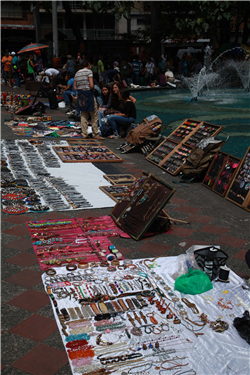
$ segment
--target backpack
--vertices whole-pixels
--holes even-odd
[[[143,122],[136,127],[130,130],[127,136],[126,141],[131,144],[135,146],[138,146],[144,143],[146,137],[152,137],[158,135],[159,132],[161,127],[162,121],[160,118],[155,115],[153,115],[144,119]]]
[[[199,175],[207,170],[211,162],[216,154],[221,148],[225,143],[225,141],[216,140],[214,137],[210,137],[205,139],[198,143],[196,147],[193,148],[190,154],[187,158],[185,163],[181,166],[181,172],[184,177],[192,178],[192,179]]]

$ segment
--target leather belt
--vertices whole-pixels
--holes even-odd
[[[107,307],[103,302],[99,302],[98,305],[99,308],[102,313],[107,314],[109,312]]]
[[[128,310],[127,306],[126,306],[124,301],[121,299],[119,299],[117,300],[121,307],[122,307],[123,311],[127,311]]]
[[[115,313],[115,310],[111,302],[106,302],[105,305],[107,308],[109,313]]]
[[[131,310],[135,310],[135,307],[131,300],[132,299],[127,299],[125,300],[128,305],[130,309]]]
[[[98,315],[102,314],[101,313],[98,309],[95,303],[91,303],[93,304],[90,304],[90,306],[95,314]]]
[[[111,302],[117,313],[118,312],[122,312],[123,310],[116,301],[113,301]]]

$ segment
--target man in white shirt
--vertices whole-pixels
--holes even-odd
[[[174,87],[176,87],[176,84],[173,82],[177,81],[175,80],[173,72],[168,69],[167,69],[165,73],[165,77],[166,83]]]
[[[50,69],[45,70],[45,74],[48,78],[49,77],[51,83],[53,83],[53,89],[57,89],[57,87],[59,80],[59,71],[53,68],[48,68]]]
[[[152,80],[152,76],[154,75],[154,71],[155,65],[151,60],[150,58],[149,58],[146,65],[145,64],[146,72],[146,76],[148,80],[148,82],[149,84]]]

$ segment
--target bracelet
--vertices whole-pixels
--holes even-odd
[[[69,271],[73,271],[77,269],[77,265],[75,264],[68,264],[66,267],[67,270]]]
[[[78,268],[81,269],[85,269],[89,267],[89,263],[87,262],[82,261],[78,263]]]

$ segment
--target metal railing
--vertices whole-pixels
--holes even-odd
[[[88,29],[90,30],[81,29],[81,35],[82,33],[84,39],[105,40],[110,40],[108,39],[114,40],[115,38],[115,30],[113,29]],[[77,39],[76,38],[72,30],[70,29],[57,29],[59,30],[64,34],[67,36],[66,40],[68,39],[73,40]]]
[[[2,10],[1,13],[1,18],[27,18],[27,13],[22,11],[23,10],[14,10],[8,11]]]

